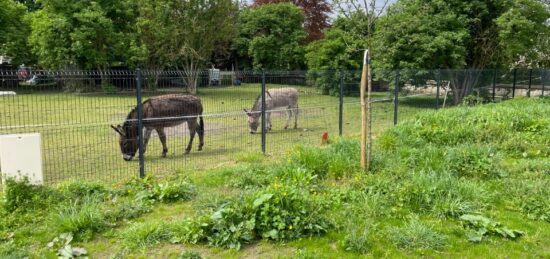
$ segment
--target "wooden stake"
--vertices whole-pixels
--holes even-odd
[[[368,170],[367,154],[366,150],[367,150],[367,106],[365,98],[365,91],[367,87],[368,73],[368,50],[365,50],[364,55],[364,59],[361,78],[360,88],[360,92],[361,122],[362,122],[361,127],[361,151],[360,164],[362,169],[366,171]]]

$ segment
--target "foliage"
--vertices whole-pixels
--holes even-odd
[[[43,8],[31,14],[31,26],[32,30],[29,40],[33,51],[38,57],[39,64],[47,68],[55,68],[76,67],[84,69],[95,69],[102,70],[110,66],[119,65],[132,65],[129,61],[135,54],[136,36],[133,30],[132,25],[136,18],[135,7],[133,1],[96,2],[57,0],[41,1]]]
[[[198,70],[208,63],[211,57],[217,49],[222,47],[235,36],[235,24],[237,5],[229,0],[196,0],[186,1],[164,0],[160,1],[140,0],[139,5],[141,15],[138,21],[138,26],[147,57],[147,63],[156,67],[171,66],[178,68],[182,68],[184,72],[182,78],[186,84],[188,92],[195,94],[198,81]]]
[[[380,18],[378,22],[373,41],[374,54],[373,58],[374,66],[378,69],[435,69],[440,68],[449,69],[482,69],[488,67],[508,67],[520,55],[528,55],[532,48],[540,40],[531,38],[533,30],[542,31],[541,39],[547,39],[546,33],[548,26],[545,22],[549,17],[548,12],[535,0],[529,0],[521,1],[516,4],[509,4],[508,0],[486,1],[481,0],[471,1],[454,0],[450,1],[434,0],[427,1],[415,0],[401,0],[389,8],[387,15]],[[451,76],[451,85],[454,103],[459,104],[480,78],[480,73],[472,71],[463,74]],[[521,8],[516,7],[521,4]]]
[[[108,192],[107,188],[102,184],[98,182],[90,182],[77,181],[73,182],[61,183],[58,189],[62,195],[69,198],[76,199],[82,198],[86,196],[98,196],[107,194]]]
[[[30,28],[28,20],[26,17],[27,11],[24,5],[13,0],[0,0],[0,27],[2,28],[2,32],[0,35],[0,55],[5,55],[12,58],[12,62],[16,64],[28,62],[33,58],[29,55],[27,39],[30,33]]]
[[[194,185],[190,183],[188,179],[185,178],[175,177],[159,184],[152,176],[147,176],[143,178],[134,178],[127,182],[119,192],[122,195],[135,195],[136,199],[146,202],[153,202],[157,201],[166,203],[178,201],[184,201],[189,200],[196,195],[196,191]]]
[[[307,1],[289,0],[255,0],[253,6],[265,4],[271,4],[285,2],[290,2],[298,6],[303,10],[305,19],[304,22],[304,28],[307,34],[307,41],[309,42],[323,38],[323,30],[329,27],[329,15],[331,12],[331,5],[328,1],[324,0]]]
[[[401,248],[410,249],[439,249],[446,245],[446,237],[433,230],[432,227],[424,223],[417,218],[417,217],[412,216],[404,227],[394,227],[389,229],[388,233],[389,237],[395,245]]]
[[[321,88],[323,94],[337,95],[339,92],[339,82],[341,75],[337,74],[339,70],[356,70],[360,69],[362,61],[362,55],[358,50],[366,48],[366,43],[364,39],[366,35],[367,19],[363,13],[355,13],[349,17],[338,17],[331,28],[327,30],[323,39],[313,42],[307,46],[305,56],[309,70],[308,75],[314,82],[317,87]],[[358,79],[356,75],[352,73],[347,75],[346,81],[352,81]]]
[[[242,57],[250,57],[251,65],[253,69],[290,70],[303,69],[305,33],[302,25],[304,18],[301,10],[293,4],[285,3],[279,4],[271,4],[261,5],[257,7],[243,10],[239,17],[239,34],[235,42],[234,46],[238,53]]]
[[[306,190],[295,185],[289,184],[282,184],[275,182],[264,189],[243,194],[241,198],[233,199],[210,211],[206,211],[196,218],[175,223],[172,228],[174,235],[172,241],[190,243],[205,242],[209,245],[236,249],[240,249],[243,244],[249,243],[258,238],[270,240],[290,240],[302,237],[323,234],[333,225],[322,212],[324,208],[323,203]]]
[[[33,185],[29,183],[27,177],[21,180],[9,179],[6,180],[4,188],[5,188],[4,199],[2,206],[7,212],[23,211],[40,209],[40,208],[48,206],[60,198],[55,192],[41,185]]]
[[[87,255],[87,251],[83,248],[79,247],[72,247],[71,243],[73,239],[73,235],[70,233],[63,233],[57,237],[47,244],[47,247],[56,251],[59,258],[75,258],[84,257]]]
[[[513,62],[515,67],[548,67],[550,64],[550,52],[547,47],[549,43],[550,33],[550,26],[547,22],[550,17],[550,10],[544,7],[542,2],[531,0],[512,1],[512,6],[497,19],[496,23],[499,29],[499,38],[505,52],[507,62]]]
[[[502,226],[499,222],[496,222],[490,219],[480,215],[473,215],[468,214],[460,216],[460,220],[464,223],[464,227],[471,229],[467,235],[470,242],[478,243],[482,241],[483,237],[487,235],[495,235],[511,239],[516,239],[520,237],[524,234],[522,231],[516,230],[512,230]]]
[[[196,195],[196,191],[193,185],[184,179],[179,179],[175,181],[169,181],[162,183],[155,184],[152,191],[155,199],[161,202],[165,202],[184,201],[189,200]]]

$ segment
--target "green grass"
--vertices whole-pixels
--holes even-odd
[[[118,136],[108,125],[121,124],[129,111],[136,105],[135,95],[128,93],[106,94],[80,94],[36,92],[0,98],[0,134],[8,134],[38,132],[42,134],[43,159],[46,182],[57,182],[67,180],[98,180],[109,182],[125,181],[138,173],[138,159],[128,162],[123,161],[118,144]],[[250,84],[236,87],[200,89],[199,93],[204,107],[206,129],[205,148],[201,153],[196,151],[199,140],[195,139],[195,145],[191,154],[183,156],[183,151],[188,141],[188,136],[184,131],[185,125],[167,129],[169,154],[167,158],[161,158],[162,148],[155,134],[149,144],[145,157],[145,171],[157,175],[167,175],[180,168],[204,169],[222,167],[243,159],[242,154],[251,153],[261,153],[261,136],[249,134],[243,108],[249,109],[260,92],[260,85]],[[333,139],[338,133],[338,97],[319,95],[315,88],[295,86],[300,92],[299,104],[301,109],[298,129],[283,130],[284,116],[272,116],[273,130],[267,136],[267,154],[278,157],[295,144],[317,144],[321,142],[321,135],[325,130]],[[356,135],[360,126],[358,97],[346,97],[344,108],[344,133],[347,137]],[[390,102],[374,103],[373,128],[376,135],[393,124],[393,110]],[[433,107],[433,98],[416,98],[412,100],[404,100],[400,108],[400,117],[405,118],[426,109],[426,105]],[[374,93],[376,99],[387,97],[387,93]],[[268,85],[268,88],[286,87],[284,85]],[[165,93],[157,91],[156,95]],[[144,99],[151,95],[147,94]]]
[[[64,231],[71,231],[76,238],[91,231],[89,238],[77,238],[70,245],[85,248],[91,257],[176,258],[186,251],[192,251],[204,258],[432,258],[523,258],[528,257],[545,258],[550,256],[550,231],[548,198],[550,129],[550,99],[519,99],[476,107],[458,107],[442,111],[422,113],[407,121],[378,135],[375,141],[373,171],[367,174],[358,169],[357,143],[353,140],[337,140],[326,146],[299,145],[287,151],[283,157],[258,158],[254,152],[239,153],[239,162],[235,165],[206,170],[182,168],[165,180],[150,178],[132,180],[122,186],[103,186],[93,183],[64,183],[57,187],[34,188],[17,185],[7,189],[10,195],[4,197],[0,209],[0,257],[17,256],[43,257],[55,255],[55,251],[45,248],[47,243]],[[468,241],[473,232],[483,227],[489,229],[478,244]],[[488,220],[477,225],[463,221],[465,214]],[[98,218],[106,222],[107,228],[91,228],[89,223]],[[522,231],[521,237],[511,238],[501,231]],[[69,225],[54,219],[61,211]],[[20,201],[21,206],[8,211],[15,201]],[[135,208],[140,212],[130,215],[128,207]],[[72,204],[75,209],[58,210]],[[167,199],[160,198],[164,192]]]

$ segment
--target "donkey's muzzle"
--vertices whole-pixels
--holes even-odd
[[[125,161],[131,161],[133,158],[133,156],[125,154],[124,153],[123,158]]]

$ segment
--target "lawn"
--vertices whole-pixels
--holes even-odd
[[[84,94],[33,92],[10,97],[0,97],[0,134],[39,132],[42,136],[43,157],[46,182],[52,183],[71,179],[78,180],[89,179],[113,182],[124,180],[136,175],[138,171],[138,161],[124,162],[120,153],[116,133],[108,126],[121,124],[129,111],[135,106],[136,100],[132,93],[102,94]],[[159,175],[171,175],[174,170],[184,168],[204,169],[222,167],[233,163],[238,156],[249,153],[261,152],[261,134],[249,135],[243,108],[249,109],[260,92],[260,84],[248,84],[242,86],[200,89],[199,94],[203,103],[206,128],[205,147],[202,152],[195,152],[199,140],[196,140],[192,154],[183,155],[183,150],[187,143],[188,136],[185,125],[167,129],[169,153],[167,158],[161,158],[161,145],[155,134],[151,140],[145,158],[146,171]],[[299,129],[283,130],[284,116],[272,116],[274,128],[267,136],[267,155],[279,156],[294,144],[319,144],[324,130],[332,137],[338,136],[338,98],[319,94],[315,88],[295,86],[300,92]],[[349,136],[357,136],[360,125],[358,97],[344,97],[344,135]],[[376,135],[384,129],[393,126],[393,107],[390,101],[374,103],[373,128]],[[422,110],[433,108],[434,100],[428,96],[401,100],[399,119],[407,118]],[[389,93],[374,93],[376,99],[388,98]],[[166,92],[175,92],[175,90],[163,90],[165,91],[145,94],[144,98]],[[268,89],[286,86],[268,84]]]
[[[284,155],[267,157],[253,153],[241,153],[231,166],[205,170],[180,169],[170,177],[135,179],[121,185],[107,185],[84,181],[64,183],[53,186],[37,187],[13,182],[8,185],[0,207],[0,257],[54,258],[63,251],[75,254],[85,249],[90,258],[145,258],[381,258],[546,258],[550,256],[550,137],[550,98],[520,99],[474,107],[458,107],[437,111],[423,112],[376,136],[372,172],[364,173],[358,168],[359,144],[353,139],[333,140],[328,146],[300,145],[287,149]]]

